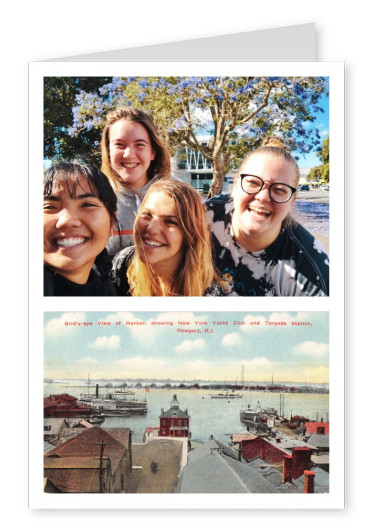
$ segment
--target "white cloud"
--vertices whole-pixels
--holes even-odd
[[[268,359],[264,357],[256,357],[246,363],[246,368],[253,370],[258,369],[262,369],[262,370],[275,368],[276,367],[281,365],[277,362],[273,362]]]
[[[89,356],[87,356],[77,361],[77,364],[82,365],[94,365],[98,363],[98,360],[95,359]]]
[[[222,345],[231,347],[235,346],[239,346],[243,345],[243,340],[241,336],[238,332],[234,332],[234,333],[227,334],[223,337],[222,341]]]
[[[122,369],[128,378],[158,378],[165,377],[168,372],[170,365],[168,362],[158,359],[149,357],[145,358],[139,356],[131,358],[125,358],[116,362],[116,365]]]
[[[217,379],[223,379],[226,377],[228,382],[240,382],[242,366],[244,368],[244,376],[245,382],[252,381],[261,381],[270,379],[272,374],[277,374],[281,369],[281,363],[272,361],[265,357],[261,356],[256,358],[238,360],[238,361],[229,360],[215,368],[217,376]]]
[[[197,339],[192,341],[190,340],[186,340],[182,343],[174,348],[175,352],[184,353],[192,352],[201,351],[205,350],[206,346],[206,342],[202,339]]]
[[[62,314],[59,318],[55,318],[50,320],[45,323],[45,337],[55,337],[64,333],[75,332],[83,328],[82,323],[86,322],[86,314],[83,312],[67,312]]]
[[[297,319],[290,314],[291,313],[285,312],[275,312],[270,314],[268,321],[273,322],[283,322],[290,323],[291,320],[295,320]]]
[[[319,343],[312,341],[305,341],[295,346],[292,351],[294,355],[299,356],[307,356],[317,358],[324,357],[328,355],[329,349],[329,345],[326,343]]]
[[[105,336],[99,337],[89,346],[92,348],[98,350],[118,350],[120,347],[121,341],[119,336],[113,335],[109,337]]]

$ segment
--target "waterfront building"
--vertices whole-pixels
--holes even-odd
[[[61,434],[64,429],[68,427],[67,421],[63,418],[44,418],[44,433],[43,435],[44,441],[51,441],[57,439]]]
[[[306,422],[305,425],[306,430],[305,433],[306,435],[315,434],[322,434],[329,435],[329,422]]]
[[[159,435],[159,427],[146,427],[145,430],[143,438],[143,442],[152,437],[158,437]]]
[[[329,443],[329,435],[315,433],[308,436],[307,443],[315,447],[315,451],[311,458],[313,463],[318,467],[328,472],[329,472],[329,456],[330,452]]]
[[[279,493],[278,487],[272,483],[265,477],[245,463],[239,460],[238,453],[223,445],[212,437],[210,440],[190,452],[188,458],[188,465],[183,470],[176,488],[176,493]]]
[[[51,395],[48,397],[44,398],[44,418],[54,417],[61,418],[65,417],[66,418],[71,417],[82,416],[84,417],[90,414],[92,408],[77,405],[77,398],[65,393],[57,395]]]
[[[97,426],[85,430],[75,437],[58,446],[46,454],[44,458],[44,477],[50,481],[54,486],[62,492],[75,492],[88,493],[95,492],[104,493],[108,492],[115,493],[125,492],[132,468],[131,433],[129,429],[111,429],[105,430]]]
[[[188,438],[175,438],[154,436],[146,439],[145,443],[132,443],[132,458],[133,462],[132,471],[127,489],[127,493],[173,493],[182,469],[187,464],[188,454]]]
[[[100,461],[98,458],[88,457],[69,457],[57,459],[53,457],[47,457],[44,461],[44,470],[45,492],[78,493],[111,493],[116,491],[111,490],[112,486],[111,475],[111,464],[109,459],[105,458]],[[50,489],[53,485],[54,490]]]
[[[159,418],[160,419],[159,432],[160,436],[177,437],[189,437],[189,421],[190,417],[187,409],[184,411],[180,410],[179,405],[176,394],[174,394],[173,399],[170,404],[170,409],[165,412],[162,408],[162,412]]]
[[[329,492],[329,475],[320,469],[312,469],[308,457],[307,449],[303,447],[302,452],[296,451],[295,457],[285,454],[283,461],[283,467],[274,467],[258,456],[248,463],[243,461],[239,453],[211,438],[208,442],[191,451],[188,456],[188,465],[183,470],[176,488],[174,492],[181,493],[302,493]]]

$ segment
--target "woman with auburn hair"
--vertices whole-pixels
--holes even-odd
[[[329,258],[319,242],[305,229],[292,218],[291,211],[296,196],[300,174],[296,161],[282,141],[275,137],[267,137],[261,147],[249,153],[242,163],[234,182],[232,195],[220,195],[207,201],[215,254],[215,264],[219,273],[233,285],[232,295],[259,296],[329,296]]]
[[[111,257],[123,248],[133,244],[133,226],[138,209],[147,190],[156,181],[170,178],[170,155],[167,147],[161,138],[152,119],[145,111],[132,107],[117,108],[107,115],[106,122],[102,135],[101,147],[102,163],[101,169],[109,179],[117,196],[118,219],[121,227],[119,233],[114,232],[110,238],[107,247]]]
[[[218,296],[223,295],[221,286],[223,285],[213,268],[210,232],[207,226],[204,207],[199,194],[192,186],[180,181],[162,180],[152,185],[146,193],[135,221],[134,228],[135,246],[126,248],[119,252],[113,260],[112,278],[119,295],[146,296]]]

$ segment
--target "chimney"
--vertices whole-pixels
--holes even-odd
[[[97,399],[99,395],[99,384],[96,384],[96,391],[95,395]]]
[[[312,450],[306,447],[295,447],[292,451],[292,457],[293,463],[292,476],[294,480],[299,477],[303,474],[305,470],[309,470],[311,467],[311,458]]]
[[[286,456],[283,456],[283,480],[282,478],[283,483],[289,482],[292,483],[292,465],[293,463],[292,456],[288,455],[284,455]]]
[[[314,493],[314,484],[315,472],[309,470],[305,470],[304,473],[305,476],[304,493]]]

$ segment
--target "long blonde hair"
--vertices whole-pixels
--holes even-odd
[[[220,282],[218,275],[214,272],[210,233],[205,217],[205,208],[199,194],[192,186],[180,181],[163,180],[157,182],[150,187],[145,195],[134,224],[135,256],[127,272],[128,280],[131,296],[153,296],[157,295],[168,296],[172,295],[187,296],[202,296],[207,288],[216,280]],[[138,249],[142,244],[139,227],[139,219],[141,215],[143,206],[153,192],[162,192],[172,198],[174,202],[178,224],[184,239],[184,254],[178,271],[170,286],[162,286],[151,265],[141,261]]]
[[[101,152],[102,162],[101,171],[107,176],[116,192],[118,191],[120,180],[118,175],[111,165],[110,159],[109,134],[112,125],[118,121],[123,119],[128,121],[137,123],[143,126],[146,130],[150,138],[151,145],[155,152],[155,158],[150,163],[147,173],[148,180],[154,179],[168,179],[170,176],[171,166],[169,149],[160,136],[151,116],[140,109],[128,106],[116,109],[107,114],[105,126],[102,133],[101,146]]]

